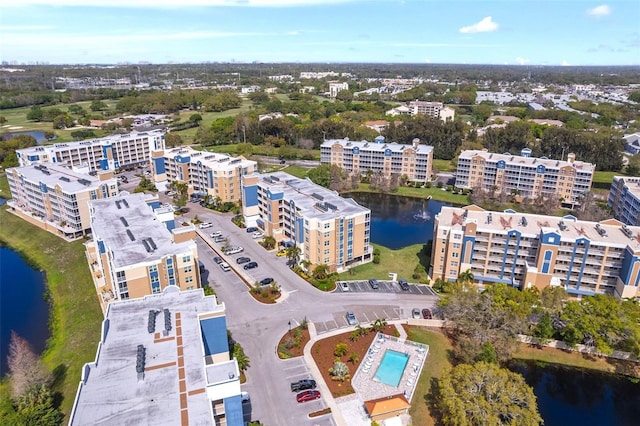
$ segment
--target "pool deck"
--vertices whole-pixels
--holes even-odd
[[[363,402],[370,400],[403,393],[410,403],[414,390],[428,354],[429,347],[426,345],[378,333],[369,349],[368,353],[362,361],[351,382],[357,394]],[[397,388],[381,382],[374,377],[386,350],[392,350],[402,353],[407,354],[409,358]]]

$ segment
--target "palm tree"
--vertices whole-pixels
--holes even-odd
[[[250,361],[248,357],[244,352],[242,347],[238,344],[236,343],[234,346],[234,351],[233,355],[234,357],[237,361],[239,370],[242,372],[246,371],[246,370],[250,365]]]
[[[287,248],[286,251],[286,256],[292,266],[298,263],[299,258],[301,253],[301,251],[300,247],[295,244],[294,245]]]
[[[469,284],[473,283],[474,279],[474,276],[470,269],[467,269],[467,270],[463,272],[458,275],[457,282],[461,284]]]
[[[387,324],[387,322],[385,318],[379,318],[374,321],[374,322],[371,327],[371,331],[379,332],[383,330]]]

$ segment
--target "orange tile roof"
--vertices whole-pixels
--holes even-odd
[[[363,402],[366,408],[371,417],[383,414],[401,410],[409,408],[411,405],[403,394],[399,394]]]

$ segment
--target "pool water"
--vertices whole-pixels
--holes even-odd
[[[403,353],[387,349],[378,368],[374,377],[381,382],[391,386],[398,387],[404,371],[409,359],[408,355]]]

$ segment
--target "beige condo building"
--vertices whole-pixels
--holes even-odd
[[[335,165],[351,173],[363,175],[370,171],[374,173],[381,173],[388,178],[393,174],[407,177],[409,181],[423,183],[431,180],[433,161],[433,147],[419,143],[419,139],[415,139],[411,145],[392,143],[385,143],[384,136],[377,136],[373,143],[366,141],[351,141],[347,139],[339,139],[325,140],[321,146],[321,163]]]
[[[232,157],[227,154],[221,154],[203,151],[197,151],[190,148],[176,148],[166,151],[157,151],[152,154],[152,174],[157,186],[165,187],[171,182],[187,183],[188,187],[188,192],[202,197],[210,196],[214,199],[219,198],[221,202],[238,202],[241,198],[241,189],[243,178],[257,172],[257,162],[240,157]]]
[[[89,203],[93,239],[86,244],[86,254],[103,310],[109,301],[137,298],[151,294],[157,294],[167,287],[174,286],[182,290],[200,288],[198,251],[195,241],[195,227],[191,225],[177,228],[173,226],[173,212],[168,208],[157,208],[159,203],[155,195],[121,193],[118,197],[102,200],[96,200]]]
[[[340,197],[337,193],[315,184],[307,179],[300,179],[283,172],[255,175],[244,179],[243,196],[243,212],[246,223],[255,223],[265,234],[274,237],[279,246],[297,245],[301,250],[301,260],[308,260],[313,267],[322,264],[328,265],[330,271],[340,272],[357,265],[371,261],[373,251],[370,241],[370,210],[358,204],[353,200]]]
[[[101,172],[94,176],[76,172],[68,168],[52,164],[35,164],[22,167],[8,168],[6,172],[12,199],[7,202],[11,212],[28,222],[67,240],[72,240],[80,238],[89,233],[91,226],[88,202],[92,200],[97,200],[113,197],[118,194],[117,182],[112,172]]]
[[[569,204],[576,204],[584,193],[590,190],[595,168],[594,164],[575,160],[575,154],[569,153],[567,161],[531,157],[531,152],[530,148],[524,148],[520,155],[502,154],[491,153],[485,150],[470,150],[462,151],[458,159],[455,184],[456,188],[477,189],[515,194],[521,197],[535,199],[541,196],[545,198],[555,197]]]
[[[640,297],[640,227],[630,227],[614,219],[597,222],[581,221],[570,215],[562,217],[518,213],[512,210],[502,212],[486,211],[475,205],[460,208],[445,206],[435,218],[430,270],[432,278],[454,281],[460,273],[470,270],[478,284],[504,283],[523,289],[533,287],[562,286],[569,294],[577,296],[600,294],[610,294],[625,298]]]

